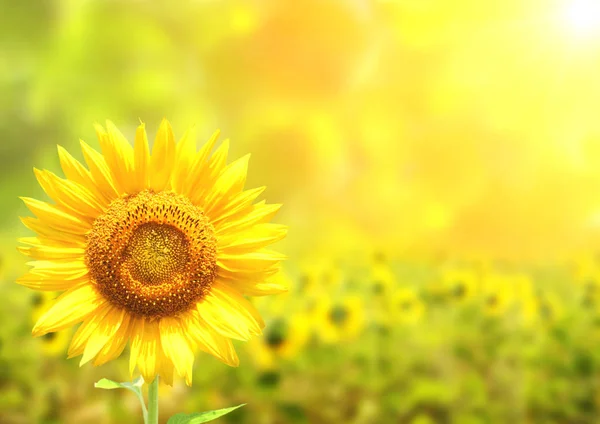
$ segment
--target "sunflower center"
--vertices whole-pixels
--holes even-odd
[[[158,285],[168,280],[174,275],[184,270],[189,260],[188,243],[183,233],[173,226],[150,222],[139,226],[133,233],[124,253],[123,267],[128,267],[131,277],[143,284],[150,285]]]
[[[466,292],[466,288],[463,282],[462,281],[458,281],[460,282],[457,282],[453,290],[453,293],[454,297],[458,298],[462,298],[465,296]]]
[[[171,316],[191,308],[208,293],[216,274],[216,241],[213,228],[203,211],[192,204],[186,197],[170,192],[156,192],[145,190],[137,194],[117,199],[112,202],[104,215],[97,218],[89,235],[86,251],[86,263],[90,271],[90,275],[100,293],[112,303],[127,310],[134,315],[149,317]]]
[[[331,309],[329,313],[329,318],[332,323],[336,325],[340,326],[344,325],[347,320],[349,315],[348,310],[344,307],[339,305]]]
[[[269,332],[267,332],[265,339],[267,345],[272,348],[276,349],[282,346],[286,341],[286,325],[283,320],[277,320],[272,324]]]
[[[400,308],[405,311],[407,311],[411,309],[412,307],[412,301],[408,300],[405,300],[400,303]]]
[[[498,306],[499,302],[498,296],[494,295],[490,295],[487,300],[487,302],[488,306],[494,308],[492,307]]]

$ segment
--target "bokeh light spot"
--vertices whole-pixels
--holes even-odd
[[[600,36],[600,1],[596,0],[573,0],[565,5],[564,12],[564,20],[570,32],[579,37],[588,37],[594,35]]]

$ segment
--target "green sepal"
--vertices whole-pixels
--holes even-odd
[[[148,413],[145,404],[141,388],[144,383],[144,379],[140,376],[132,382],[117,382],[104,378],[95,383],[93,387],[97,388],[110,390],[123,388],[131,391],[136,394],[137,397],[140,402],[141,406],[144,423],[147,423],[148,417]]]
[[[117,382],[104,378],[95,383],[94,386],[96,388],[105,389],[109,390],[122,388],[130,390],[137,394],[137,393],[141,393],[141,388],[144,383],[143,379],[141,376],[132,382],[120,382],[122,383]]]
[[[215,419],[225,415],[247,404],[242,404],[237,406],[233,407],[216,410],[197,413],[188,414],[182,413],[178,413],[168,419],[167,424],[199,424],[211,421]]]

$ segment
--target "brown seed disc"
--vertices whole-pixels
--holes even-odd
[[[186,197],[170,192],[156,192],[145,190],[137,194],[117,199],[112,202],[105,214],[97,218],[88,237],[85,257],[92,281],[103,296],[114,305],[125,309],[134,315],[157,318],[171,316],[191,308],[208,293],[216,275],[216,256],[217,246],[213,228],[203,211],[192,204]]]

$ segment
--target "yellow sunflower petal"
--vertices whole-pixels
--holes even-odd
[[[235,367],[239,366],[239,360],[230,339],[222,336],[210,327],[200,316],[198,310],[192,310],[182,315],[182,320],[185,324],[188,338],[196,344],[198,348],[216,357],[223,362],[228,365]]]
[[[67,280],[73,280],[78,279],[87,275],[89,271],[83,259],[76,259],[72,260],[64,261],[38,260],[29,262],[26,264],[33,267],[29,272],[30,274],[50,278],[59,278]]]
[[[195,204],[202,205],[207,194],[213,186],[218,176],[221,172],[226,162],[229,149],[229,140],[225,140],[217,149],[214,154],[210,158],[207,167],[205,167],[203,172],[198,176],[196,180],[192,181],[193,190],[189,196],[190,200]]]
[[[134,146],[134,156],[135,178],[138,191],[149,186],[149,175],[148,171],[150,160],[149,146],[147,136],[145,129],[145,125],[141,122],[136,131]]]
[[[39,170],[34,168],[34,172],[40,185],[52,200],[58,204],[76,213],[79,218],[86,218],[91,221],[104,212],[104,208],[96,199],[85,187],[74,182],[60,178],[56,175],[48,171]]]
[[[127,314],[124,314],[122,323],[118,329],[113,335],[109,342],[103,347],[94,360],[94,366],[99,366],[120,356],[126,346],[130,336],[130,329],[131,315]]]
[[[163,382],[169,386],[173,386],[174,368],[173,364],[170,359],[165,356],[164,352],[160,355],[159,360],[158,369],[158,373]]]
[[[23,201],[33,214],[34,214],[43,222],[58,230],[76,234],[86,234],[92,226],[89,223],[81,220],[58,207],[36,199],[24,197],[20,197]]]
[[[175,163],[175,145],[173,132],[170,124],[165,118],[161,123],[153,146],[149,169],[149,184],[150,188],[159,191],[163,190],[169,186],[171,174]]]
[[[221,279],[222,283],[226,284],[238,291],[244,294],[252,296],[263,296],[284,293],[289,291],[289,286],[279,281],[263,281],[255,282],[247,280],[233,280]]]
[[[97,310],[83,321],[73,336],[68,351],[68,358],[72,358],[83,354],[88,341],[96,329],[101,323],[109,312],[114,308],[107,302],[100,306]]]
[[[176,144],[175,163],[172,174],[172,186],[175,192],[181,192],[185,184],[185,181],[189,178],[190,172],[196,153],[196,139],[195,128],[188,129],[180,141]]]
[[[45,313],[39,319],[32,330],[32,334],[37,337],[52,332],[64,329],[84,320],[90,314],[97,310],[97,308],[107,301],[99,295],[91,284],[86,283],[80,286],[70,289],[59,297],[54,305]]]
[[[57,146],[61,167],[66,178],[71,181],[75,182],[88,189],[95,198],[102,206],[106,207],[110,200],[96,185],[92,177],[92,174],[78,161],[63,148],[61,146]]]
[[[230,271],[219,267],[217,275],[220,279],[240,281],[256,282],[260,282],[265,280],[272,276],[276,275],[280,270],[279,264],[275,264],[268,268],[261,270],[235,271]]]
[[[208,164],[207,160],[216,143],[220,133],[220,131],[215,131],[215,132],[206,144],[204,144],[195,156],[191,165],[186,179],[177,179],[181,183],[179,188],[173,186],[184,195],[188,197],[197,189],[198,181],[200,181],[208,168]]]
[[[158,321],[152,321],[146,320],[144,327],[140,348],[137,360],[137,364],[141,374],[145,381],[152,382],[157,374],[158,367],[158,363],[161,353],[160,338],[160,334]]]
[[[200,163],[205,163],[209,157],[220,135],[220,130],[216,130],[212,135],[210,139],[203,145],[199,151],[195,162]]]
[[[214,225],[218,225],[223,221],[227,219],[236,220],[244,216],[253,210],[252,204],[259,195],[263,193],[266,188],[265,186],[247,190],[237,194],[226,202],[222,202],[213,208],[210,215],[209,215]]]
[[[253,208],[251,212],[246,215],[235,220],[229,220],[214,224],[217,236],[221,236],[224,234],[245,230],[257,224],[269,221],[278,212],[282,205],[280,204],[271,204],[257,203]]]
[[[85,245],[86,243],[86,234],[76,234],[65,231],[62,231],[49,225],[45,222],[43,222],[39,219],[31,217],[20,217],[21,222],[29,229],[37,233],[41,237],[51,240],[56,243],[67,244],[74,243],[72,244]]]
[[[89,168],[94,183],[98,188],[101,193],[109,199],[117,198],[119,194],[115,186],[109,168],[103,156],[80,139],[80,143],[85,160]]]
[[[144,318],[138,317],[132,317],[130,323],[131,345],[130,352],[129,371],[131,376],[132,376],[135,368],[137,364],[138,358],[140,355],[143,338],[145,322]]]
[[[254,252],[238,254],[231,254],[219,253],[217,260],[217,266],[226,270],[233,271],[244,271],[259,270],[271,267],[282,260],[286,259],[286,256],[276,252],[265,249]]]
[[[53,276],[47,277],[28,273],[18,279],[15,281],[19,284],[32,289],[42,291],[62,291],[70,289],[85,282],[90,282],[87,273],[81,277],[73,279],[66,279],[61,276]]]
[[[248,166],[249,154],[233,162],[225,168],[219,176],[214,185],[211,189],[204,203],[204,208],[205,212],[208,216],[212,216],[213,210],[218,208],[219,204],[227,202],[232,197],[242,191],[246,181]]]
[[[176,166],[174,170],[173,177],[187,175],[196,155],[196,132],[195,127],[190,127],[184,134],[180,141],[176,145]]]
[[[287,227],[279,224],[264,223],[257,225],[243,233],[226,234],[218,239],[219,250],[224,253],[242,253],[263,248],[268,245],[283,239],[287,233]]]
[[[80,243],[73,241],[64,241],[54,240],[42,237],[38,235],[35,237],[22,237],[18,239],[19,242],[35,247],[40,247],[73,248],[85,249],[85,243]]]
[[[280,294],[288,292],[290,290],[289,286],[276,282],[265,281],[265,282],[258,283],[251,285],[245,285],[239,284],[233,287],[239,290],[243,293],[252,296],[262,296]]]
[[[226,164],[229,151],[230,143],[229,139],[226,139],[215,151],[208,161],[208,168],[210,172],[211,177],[214,181],[222,171]]]
[[[264,323],[258,312],[251,303],[240,294],[223,284],[215,282],[211,288],[210,292],[197,306],[200,317],[221,335],[241,340],[248,340],[254,335],[261,334]]]
[[[113,308],[107,314],[94,331],[88,340],[80,363],[80,367],[94,358],[119,329],[123,321],[123,318],[125,311],[121,309]]]
[[[43,244],[33,244],[30,246],[18,246],[17,249],[23,254],[39,260],[58,259],[83,259],[85,249],[81,247],[60,247]],[[19,241],[23,243],[27,243],[26,239],[20,239]]]
[[[112,175],[115,188],[121,193],[131,193],[135,186],[135,182],[132,177],[133,171],[133,149],[127,140],[111,121],[106,121],[106,132],[103,127],[97,124],[95,126],[103,155]]]
[[[159,326],[160,330],[161,343],[165,354],[172,362],[178,374],[184,377],[187,384],[191,386],[192,380],[192,371],[194,359],[194,354],[189,344],[184,335],[184,331],[178,319],[167,317],[160,320]]]

